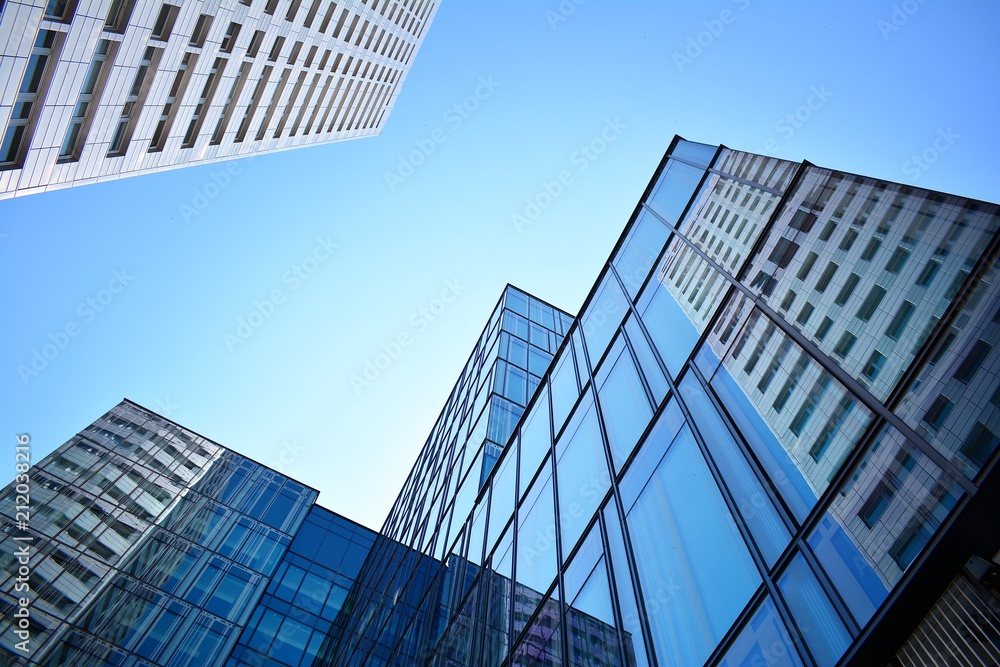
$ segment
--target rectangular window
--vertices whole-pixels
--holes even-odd
[[[876,285],[870,291],[868,295],[857,311],[856,317],[865,322],[869,321],[888,291],[880,286]]]
[[[796,277],[801,280],[805,280],[808,276],[818,256],[816,252],[809,251]]]
[[[836,263],[830,262],[818,280],[815,289],[819,294],[824,292],[839,267]]]
[[[839,246],[839,249],[846,251],[850,249],[858,236],[858,231],[852,227],[845,234]]]
[[[163,4],[152,29],[151,38],[160,41],[167,41],[171,35],[179,10],[179,6],[168,4]]]
[[[834,301],[835,305],[843,306],[851,296],[858,283],[860,280],[860,276],[852,272],[841,289]]]
[[[818,240],[824,241],[828,241],[832,235],[836,228],[836,221],[831,219],[827,223],[820,235]]]
[[[809,452],[810,456],[813,460],[818,462],[822,457],[828,446],[834,439],[846,420],[855,405],[854,400],[848,395],[844,395],[841,399],[833,414],[828,420],[820,434],[814,442]]]
[[[196,47],[203,47],[208,33],[214,20],[213,16],[205,14],[201,14],[198,19],[190,39],[190,45]]]
[[[108,152],[108,157],[124,155],[127,151],[136,120],[144,105],[146,97],[156,70],[156,65],[163,50],[147,46],[143,56],[139,63],[133,82],[120,116]]]
[[[954,407],[954,403],[942,394],[938,396],[923,417],[923,421],[935,431],[939,430],[951,412]]]
[[[796,317],[796,322],[801,325],[805,325],[808,321],[811,315],[814,310],[814,306],[810,303],[803,304],[803,306],[797,318]]]
[[[780,305],[780,310],[787,311],[794,301],[796,294],[793,290],[788,290],[785,296]]]
[[[898,246],[885,265],[884,270],[890,273],[897,274],[905,264],[910,255],[910,250],[909,250],[902,246]]]
[[[790,228],[797,230],[803,233],[807,233],[812,229],[817,218],[816,214],[799,209],[797,210],[789,224]]]
[[[916,281],[916,285],[922,287],[926,287],[930,285],[941,266],[941,262],[933,259],[928,261],[927,265],[923,268]]]
[[[329,5],[318,32],[325,33],[333,16],[335,15],[337,7],[335,2],[331,2]]]
[[[912,302],[908,301],[904,301],[899,308],[885,331],[885,335],[893,340],[898,340],[916,308]]]
[[[99,100],[111,66],[106,64],[113,60],[113,50],[118,44],[107,40],[99,40],[95,54],[74,107],[73,117],[63,142],[59,157],[60,161],[73,161],[78,160],[97,107],[95,100]]]
[[[786,268],[797,251],[800,246],[796,243],[787,238],[781,237],[768,257],[768,261],[774,262],[780,268]]]
[[[870,357],[863,370],[862,371],[862,375],[870,381],[874,381],[882,368],[886,360],[885,355],[881,354],[879,351],[875,350]]]
[[[105,29],[117,33],[123,33],[127,26],[136,0],[113,0],[106,18]]]
[[[306,29],[311,27],[315,17],[322,2],[322,0],[313,0],[309,10],[304,20],[303,24]]]
[[[968,355],[955,373],[954,378],[961,382],[967,384],[973,379],[980,369],[982,365],[992,351],[993,346],[980,339],[973,346]]]
[[[289,7],[286,14],[285,19],[287,21],[293,22],[301,3],[301,0],[291,0]]]
[[[281,36],[277,36],[273,44],[268,57],[269,61],[277,61],[284,43],[285,37]]]
[[[828,317],[824,317],[820,325],[817,329],[815,336],[818,341],[822,341],[825,337],[832,325],[832,320]]]
[[[814,412],[820,400],[830,384],[830,379],[828,375],[822,374],[815,382],[809,394],[793,420],[789,425],[789,429],[796,437],[800,437]]]
[[[880,247],[881,245],[881,239],[877,237],[872,237],[861,254],[860,259],[863,261],[870,261],[874,256]]]
[[[265,137],[268,126],[278,104],[284,89],[287,84],[291,72],[291,68],[285,68],[271,99],[267,106],[266,112],[256,136],[256,140],[261,140]]]
[[[39,116],[48,91],[48,81],[58,60],[58,46],[61,46],[61,37],[54,31],[40,30],[29,58],[23,79],[17,91],[11,119],[0,143],[0,168],[18,168],[22,166]]]
[[[223,39],[219,50],[224,53],[232,53],[234,47],[242,26],[236,22],[231,22]]]
[[[833,351],[834,354],[842,358],[848,354],[857,340],[856,336],[849,332],[845,332],[841,337]]]
[[[250,41],[247,52],[247,57],[256,57],[266,32],[260,30],[256,30]]]
[[[264,11],[264,13],[269,15],[273,15],[276,8],[278,4],[278,0],[267,0]]]
[[[76,5],[76,0],[51,0],[47,3],[44,15],[45,19],[68,23],[72,20]]]
[[[961,446],[959,452],[973,463],[977,471],[982,468],[1000,443],[1000,438],[981,422],[977,422]]]
[[[884,481],[878,484],[873,491],[859,513],[859,516],[868,528],[874,527],[889,505],[894,493]]]

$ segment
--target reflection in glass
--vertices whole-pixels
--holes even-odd
[[[685,427],[674,441],[627,517],[641,585],[658,658],[661,664],[701,664],[715,648],[760,583],[760,577],[733,519],[689,431]]]

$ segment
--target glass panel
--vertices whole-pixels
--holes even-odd
[[[676,402],[671,397],[633,460],[619,485],[622,501],[627,514],[655,471],[667,449],[684,425],[685,420]]]
[[[773,665],[786,665],[799,666],[803,664],[772,601],[769,597],[763,600],[732,644],[719,664],[719,667],[763,667]]]
[[[797,554],[790,563],[779,580],[778,584],[798,627],[819,667],[834,666],[851,643],[851,637],[820,584],[809,568],[801,554]]]
[[[490,514],[487,537],[487,552],[491,551],[503,528],[513,513],[515,498],[516,466],[516,452],[511,451],[505,458],[500,471],[493,477],[492,492],[490,498]]]
[[[532,477],[537,471],[539,464],[551,447],[550,414],[547,384],[540,388],[539,395],[523,425],[520,432],[520,442],[521,452],[519,482],[521,496],[526,492]]]
[[[517,595],[525,606],[522,618],[515,618],[515,633],[519,632],[526,620],[549,587],[556,574],[555,516],[551,472],[540,476],[533,485],[520,509],[517,546],[516,577],[518,586]]]
[[[699,183],[704,174],[704,170],[671,159],[663,171],[659,181],[652,194],[646,203],[653,210],[665,219],[669,224],[676,225],[682,212],[697,189]]]
[[[593,299],[580,319],[589,358],[592,364],[596,364],[601,357],[629,309],[625,298],[612,271],[607,271]]]
[[[896,429],[886,425],[872,443],[851,477],[845,482],[828,511],[807,540],[861,626],[866,624],[932,535],[948,516],[963,494],[959,484],[907,441]]]
[[[509,527],[501,540],[491,568],[485,571],[486,591],[489,596],[485,616],[486,628],[484,642],[484,663],[491,667],[499,665],[509,649],[508,624],[513,605],[511,585],[513,554],[513,528]]]
[[[804,518],[871,421],[872,413],[858,402],[843,386],[834,380],[758,310],[754,309],[738,339],[711,382],[739,429],[774,480],[777,488],[799,520]]]
[[[693,375],[687,375],[679,386],[680,393],[691,412],[693,422],[700,432],[737,504],[743,520],[749,528],[769,567],[774,565],[778,557],[792,538],[771,499],[754,473],[703,387]]]
[[[658,218],[643,210],[636,219],[625,241],[613,260],[613,265],[622,281],[630,299],[634,299],[668,238],[670,231]]]
[[[686,297],[694,296],[692,284],[704,281],[705,271],[714,272],[684,244],[675,239],[656,273],[656,279],[651,281],[641,293],[637,307],[644,325],[671,374],[677,375],[699,338],[700,332],[695,325],[695,320],[704,327],[717,306],[716,299],[701,302],[702,311]]]
[[[603,511],[604,523],[607,527],[609,550],[608,558],[611,562],[611,571],[614,578],[623,625],[622,631],[623,645],[627,665],[636,665],[636,667],[648,667],[649,661],[644,642],[638,607],[626,556],[622,527],[623,523],[619,516],[612,498]]]
[[[568,554],[574,545],[610,486],[610,481],[599,424],[592,396],[589,391],[587,396],[583,399],[556,446],[556,465],[559,499],[561,536],[563,553]]]
[[[909,424],[915,424],[916,431],[971,479],[975,478],[1000,444],[1000,392],[1000,351],[995,349],[1000,338],[1000,288],[997,278],[1000,273],[1000,265],[994,264],[979,281],[959,314],[896,408],[897,414]]]
[[[589,578],[578,595],[569,606],[567,611],[570,659],[570,665],[582,667],[618,667],[622,664],[620,659],[618,639],[605,561],[603,556],[593,569]]]
[[[563,349],[559,359],[555,363],[550,379],[552,398],[553,426],[556,432],[560,430],[580,394],[580,390],[577,381],[572,354],[569,345]]]
[[[541,611],[514,652],[511,665],[519,667],[558,667],[562,665],[561,621],[558,601],[547,599]],[[535,601],[530,605],[533,609],[539,603]]]
[[[716,485],[687,428],[681,431],[628,515],[628,525],[636,556],[636,563],[659,662],[663,664],[701,664],[714,649],[762,581]]]
[[[652,410],[632,358],[627,348],[623,337],[619,335],[612,347],[611,351],[597,372],[596,379],[602,413],[616,470],[620,470],[652,416]]]
[[[671,153],[671,157],[676,157],[706,168],[710,166],[718,149],[717,146],[698,143],[681,139],[680,138]]]

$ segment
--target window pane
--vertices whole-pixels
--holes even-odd
[[[556,467],[559,497],[561,537],[563,553],[568,554],[578,539],[583,529],[590,520],[610,485],[610,476],[608,472],[601,434],[592,395],[588,392],[556,445]]]
[[[614,344],[610,353],[597,375],[599,399],[615,467],[620,470],[652,416],[652,410],[631,356],[625,345],[623,337],[619,337]]]
[[[760,583],[760,576],[715,483],[688,430],[683,429],[628,515],[628,523],[657,654],[661,664],[701,664],[716,646]]]
[[[851,637],[813,573],[809,569],[802,555],[798,553],[786,569],[778,583],[795,620],[808,646],[820,667],[832,666],[837,662],[851,643]]]

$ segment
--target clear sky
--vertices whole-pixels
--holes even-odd
[[[379,528],[506,282],[511,282],[573,313],[579,308],[674,134],[996,202],[1000,57],[1000,3],[929,0],[823,3],[739,1],[677,2],[514,0],[503,3],[444,0],[381,136],[0,201],[3,341],[1,430],[8,443],[7,478],[13,478],[15,434],[30,433],[36,461],[125,397],[322,490],[319,503],[373,528]],[[367,386],[351,380],[402,334],[409,343]],[[49,343],[64,345],[36,376],[19,373]],[[561,192],[550,199],[538,196],[564,171],[569,173]],[[532,199],[546,206],[526,212]]]

